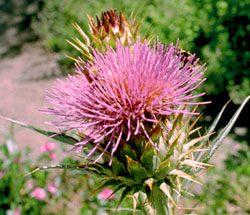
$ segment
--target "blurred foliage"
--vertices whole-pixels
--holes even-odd
[[[197,9],[201,30],[198,37],[194,38],[193,51],[199,54],[201,58],[208,62],[207,83],[204,87],[206,92],[209,94],[219,94],[227,90],[234,103],[239,104],[246,96],[250,94],[249,79],[250,49],[249,51],[250,43],[249,39],[250,35],[250,2],[246,0],[235,1],[231,0],[200,0],[194,1],[197,6]]]
[[[210,215],[246,215],[250,214],[250,195],[249,197],[250,189],[249,185],[250,183],[250,148],[246,141],[243,141],[240,146],[240,149],[234,154],[229,156],[224,162],[224,169],[216,168],[210,171],[206,179],[207,182],[204,187],[202,194],[195,196],[198,200],[204,207],[204,212],[199,214]]]
[[[43,170],[27,175],[29,173],[36,168],[54,163],[50,157],[50,153],[55,153],[52,151],[42,153],[31,158],[28,158],[32,152],[29,148],[18,150],[12,137],[7,135],[6,139],[0,145],[0,215],[15,215],[19,214],[32,215],[65,215],[67,214],[82,215],[90,214],[89,215],[99,214],[108,215],[117,214],[117,211],[109,210],[117,207],[120,193],[118,193],[116,199],[107,200],[100,198],[98,193],[101,191],[93,192],[101,183],[96,177],[89,174],[84,171],[68,170]],[[39,200],[33,197],[32,198],[32,193],[37,187],[41,188],[45,191],[46,197]],[[79,161],[68,158],[61,162],[65,164],[78,165]],[[127,198],[121,206],[131,208],[132,201]],[[56,193],[51,193],[47,185],[52,185],[56,188]],[[125,210],[118,213],[122,215],[128,215],[132,213],[127,211],[123,208]]]
[[[33,22],[34,27],[44,40],[44,46],[54,51],[59,53],[59,62],[68,67],[73,65],[72,61],[65,58],[65,55],[77,55],[76,51],[65,41],[72,36],[77,37],[77,31],[73,28],[72,23],[78,23],[85,32],[89,32],[86,14],[93,16],[97,13],[100,15],[102,11],[112,8],[116,8],[122,11],[126,10],[128,15],[133,11],[137,14],[139,19],[144,17],[144,21],[142,27],[143,34],[151,27],[160,40],[167,44],[171,42],[176,42],[177,38],[181,39],[179,45],[184,49],[197,54],[202,60],[200,61],[208,63],[208,69],[206,73],[207,81],[200,89],[210,95],[216,95],[224,93],[226,98],[228,94],[232,97],[235,104],[239,104],[246,96],[250,94],[249,77],[250,41],[249,43],[250,31],[250,2],[247,0],[233,1],[235,0],[183,0],[169,1],[157,0],[135,1],[109,0],[105,1],[97,0],[93,1],[71,0],[56,0],[52,1],[40,0],[44,3],[38,19]]]

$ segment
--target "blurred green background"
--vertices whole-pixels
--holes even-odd
[[[202,63],[207,62],[207,70],[205,75],[207,80],[198,90],[206,93],[204,100],[211,100],[212,104],[203,109],[204,115],[211,115],[202,122],[211,123],[211,119],[217,114],[222,106],[231,98],[232,100],[220,126],[224,126],[244,98],[250,93],[250,0],[244,0],[165,0],[146,0],[142,1],[136,0],[108,0],[104,1],[100,0],[91,1],[83,0],[36,0],[22,1],[0,0],[0,13],[9,14],[13,17],[22,17],[18,19],[7,19],[5,15],[0,22],[0,29],[1,37],[8,34],[8,29],[16,25],[18,30],[13,37],[19,39],[19,43],[10,43],[8,50],[0,50],[0,56],[4,57],[8,55],[9,50],[18,50],[24,42],[40,39],[45,49],[57,53],[58,61],[64,74],[72,70],[72,61],[66,58],[65,55],[76,55],[75,50],[65,41],[72,36],[80,36],[71,24],[77,22],[85,32],[89,31],[86,13],[92,16],[101,15],[101,11],[114,8],[122,11],[126,10],[129,15],[133,10],[138,16],[138,20],[144,17],[142,28],[142,34],[150,27],[163,43],[168,44],[180,39],[179,45],[184,49],[196,54],[200,58]],[[241,215],[250,214],[250,205],[248,200],[250,179],[249,158],[250,139],[248,129],[243,136],[235,136],[234,140],[239,142],[241,147],[237,149],[231,148],[235,152],[228,157],[219,169],[211,171],[208,176],[208,183],[204,188],[204,192],[195,197],[205,205],[204,213],[209,215],[220,214],[226,215],[231,214],[237,214]],[[250,104],[248,104],[242,114],[237,125],[249,128],[249,114]],[[25,10],[21,10],[22,6]]]

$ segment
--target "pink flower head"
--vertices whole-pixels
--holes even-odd
[[[51,160],[56,160],[56,154],[55,153],[51,153],[50,156]]]
[[[56,187],[52,184],[48,184],[47,186],[47,190],[52,194],[55,194],[57,191]]]
[[[48,142],[46,143],[41,145],[40,148],[41,151],[44,152],[52,151],[55,147],[55,144],[52,142]]]
[[[44,111],[44,112],[58,116],[58,120],[49,123],[65,130],[76,129],[89,132],[88,137],[74,146],[79,150],[91,140],[96,146],[84,157],[87,159],[92,157],[99,146],[104,146],[103,152],[98,157],[95,161],[99,160],[108,149],[111,155],[109,164],[111,165],[113,154],[117,149],[121,140],[128,142],[133,135],[138,135],[145,136],[158,151],[158,149],[151,139],[145,127],[146,124],[151,123],[152,127],[157,123],[161,116],[171,115],[173,113],[180,113],[195,114],[179,108],[185,104],[190,105],[203,103],[201,102],[190,102],[191,99],[199,97],[205,94],[192,95],[192,91],[198,87],[205,79],[201,78],[204,73],[204,66],[197,66],[197,59],[194,63],[194,54],[189,60],[183,58],[177,48],[171,44],[167,47],[158,42],[151,48],[146,41],[143,44],[139,41],[130,46],[122,46],[119,42],[116,46],[116,51],[108,47],[106,53],[93,49],[94,60],[87,63],[83,61],[76,64],[76,69],[77,75],[69,75],[66,81],[58,80],[55,85],[48,94],[47,99],[55,106]],[[184,63],[185,59],[188,63]]]
[[[34,191],[29,195],[32,197],[37,199],[38,200],[42,200],[46,198],[46,193],[44,189],[39,187],[35,188]]]
[[[103,189],[98,196],[98,198],[106,200],[107,199],[114,199],[116,197],[115,194],[111,195],[113,192],[113,190],[111,189]]]

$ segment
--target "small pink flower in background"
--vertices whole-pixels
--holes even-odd
[[[52,194],[55,194],[57,191],[56,187],[52,184],[48,184],[47,186],[47,190]]]
[[[20,162],[20,158],[16,158],[18,157],[14,158],[13,162],[15,163],[19,163]]]
[[[44,152],[52,151],[55,147],[55,144],[52,142],[48,142],[46,143],[41,145],[40,148],[41,151]]]
[[[44,189],[39,187],[35,188],[34,191],[29,195],[32,197],[38,199],[36,200],[41,200],[45,199],[46,195],[46,193]]]
[[[109,199],[114,199],[116,197],[115,194],[111,195],[113,192],[113,190],[111,189],[104,189],[99,193],[98,198],[101,199],[106,199],[104,200]]]
[[[19,209],[15,209],[13,215],[20,215],[21,214]]]
[[[16,210],[8,210],[7,215],[20,215],[21,213],[19,209],[14,209]]]
[[[1,172],[0,170],[0,179],[4,177],[5,173],[6,172],[2,170]]]
[[[28,180],[26,184],[26,188],[29,190],[33,189],[34,188],[34,184],[32,180]]]
[[[47,142],[46,147],[47,145],[47,150],[50,151],[54,149],[55,149],[55,143],[51,142]]]
[[[56,160],[56,154],[55,153],[51,153],[50,156],[50,157],[52,160]]]

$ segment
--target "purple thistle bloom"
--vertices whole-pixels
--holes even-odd
[[[151,139],[145,125],[149,123],[153,125],[158,122],[161,116],[171,115],[173,113],[178,113],[197,114],[181,110],[181,106],[185,104],[204,104],[209,102],[189,102],[189,100],[205,94],[193,95],[190,93],[206,80],[201,78],[205,71],[204,66],[197,66],[197,61],[193,63],[194,56],[191,56],[188,62],[184,64],[184,58],[178,53],[178,49],[171,44],[167,47],[158,42],[151,48],[147,43],[137,42],[131,46],[122,46],[119,42],[116,46],[116,50],[107,47],[107,53],[101,53],[93,48],[94,62],[83,62],[76,64],[77,71],[77,75],[69,75],[66,82],[58,79],[55,85],[48,94],[48,100],[56,107],[50,108],[43,112],[58,116],[58,120],[49,123],[65,130],[78,129],[79,132],[88,131],[88,137],[74,146],[80,149],[91,140],[95,143],[94,148],[87,154],[86,159],[93,156],[99,146],[105,144],[104,150],[95,161],[99,160],[108,149],[111,154],[110,165],[111,165],[113,154],[117,149],[121,140],[129,141],[133,135],[142,135],[151,142],[152,146],[158,149]],[[85,76],[87,70],[88,77]]]

